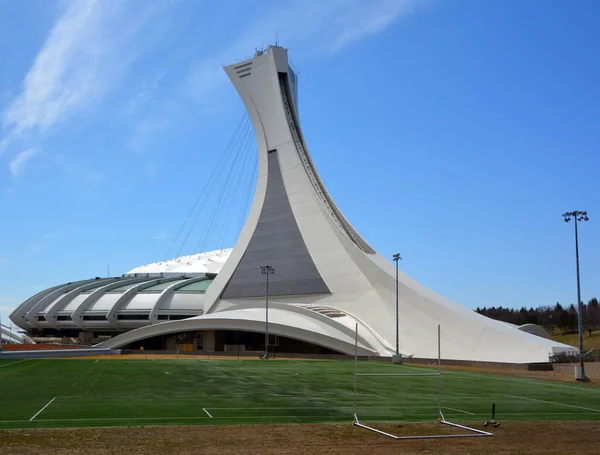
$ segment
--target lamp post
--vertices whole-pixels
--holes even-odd
[[[583,326],[582,315],[583,311],[581,299],[580,288],[579,258],[578,243],[578,221],[588,221],[589,219],[586,211],[575,211],[562,214],[564,221],[568,223],[572,219],[574,220],[575,228],[576,265],[577,287],[578,317],[579,346],[580,352],[580,375],[575,378],[580,381],[589,382],[590,380],[585,374],[584,357],[583,334]]]
[[[398,262],[402,259],[399,253],[393,254],[393,260],[395,263],[396,272],[395,279],[396,290],[395,288],[396,318],[396,354],[393,359],[393,363],[401,363],[401,356],[399,352],[399,306],[398,283]]]
[[[265,309],[266,307],[265,320],[265,351],[263,355],[263,359],[268,359],[268,346],[269,342],[268,325],[268,308],[269,286],[269,275],[275,273],[275,267],[271,265],[263,265],[259,267],[261,274],[266,275],[266,304]]]

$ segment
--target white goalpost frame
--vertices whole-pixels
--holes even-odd
[[[441,346],[440,325],[438,325],[437,336],[438,334],[438,371],[435,373],[358,373],[358,322],[355,329],[355,349],[354,372],[354,388],[353,425],[360,427],[397,440],[410,439],[454,438],[467,437],[478,437],[495,436],[492,433],[451,422],[446,420],[442,412],[441,399],[442,390],[441,389]],[[467,434],[445,435],[423,435],[401,436],[394,435],[360,423],[357,415],[357,376],[438,376],[438,413],[439,415],[438,422],[447,425],[463,429],[472,432]]]

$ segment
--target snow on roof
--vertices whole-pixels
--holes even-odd
[[[145,274],[183,274],[187,275],[209,273],[218,273],[230,255],[232,249],[222,249],[212,251],[183,256],[170,260],[152,263],[134,268],[124,275]]]

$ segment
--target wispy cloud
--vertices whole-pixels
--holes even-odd
[[[166,228],[161,230],[152,236],[151,238],[155,240],[165,240],[169,238],[170,238],[170,236],[167,229]]]
[[[74,178],[78,182],[90,186],[94,186],[103,182],[106,178],[104,174],[88,166],[72,157],[62,154],[57,154],[51,159],[57,168],[65,174]]]
[[[52,240],[52,239],[56,237],[56,232],[52,231],[46,233],[40,237],[37,241],[28,245],[25,250],[26,254],[33,254],[41,252],[49,246]]]
[[[85,104],[97,96],[104,86],[101,80],[101,74],[104,70],[103,62],[108,50],[103,38],[104,23],[107,14],[106,3],[95,0],[71,2],[54,26],[23,82],[22,91],[4,111],[2,115],[2,124],[7,133],[4,146],[8,145],[10,140],[32,130],[44,131],[63,118],[71,111]]]
[[[3,311],[15,309],[14,308],[18,304],[19,300],[16,298],[4,297],[0,297],[0,310],[5,310]],[[3,321],[4,325],[7,322]]]
[[[0,114],[0,154],[17,146],[29,149],[33,143],[36,149],[40,148],[45,136],[50,129],[73,119],[76,114],[93,105],[98,111],[100,101],[123,80],[134,62],[156,38],[159,32],[148,35],[143,33],[148,27],[151,20],[160,18],[160,10],[169,4],[160,0],[141,6],[138,1],[74,0],[60,2],[64,7],[23,80],[21,89]]]
[[[333,53],[339,50],[353,42],[378,33],[384,30],[397,20],[402,17],[415,11],[417,7],[424,3],[423,1],[413,0],[385,0],[379,1],[359,2],[348,9],[345,15],[340,18],[341,26],[330,48]]]
[[[259,46],[274,42],[274,31],[278,29],[281,43],[287,47],[301,47],[306,52],[313,52],[325,54],[338,52],[352,43],[383,31],[395,22],[415,11],[429,0],[305,0],[301,2],[283,1],[269,7],[270,11],[244,29],[233,42],[216,51],[213,55],[202,59],[193,66],[189,74],[187,87],[192,97],[200,102],[206,102],[218,86],[223,85],[226,81],[221,65],[241,56],[250,57],[254,46]]]
[[[149,80],[144,81],[140,90],[135,95],[131,97],[125,108],[125,112],[128,114],[133,114],[144,105],[152,100],[156,91],[165,75],[163,71],[157,77],[152,80],[148,81]]]
[[[26,165],[38,152],[34,149],[27,149],[17,154],[14,159],[10,162],[9,167],[11,174],[13,178],[17,178],[21,176],[24,171]]]
[[[23,300],[18,298],[10,297],[0,297],[0,313],[2,325],[6,326],[10,326],[12,324],[8,317],[9,315]]]

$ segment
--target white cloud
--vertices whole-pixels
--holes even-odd
[[[9,311],[13,309],[20,303],[20,299],[16,298],[8,297],[0,297],[0,310],[4,311],[8,310]]]
[[[143,82],[142,87],[139,92],[132,97],[127,104],[125,108],[125,114],[132,114],[134,113],[152,100],[156,91],[165,75],[165,73],[163,72],[160,74],[150,82],[146,81]]]
[[[360,2],[353,7],[347,10],[347,14],[340,19],[343,25],[340,29],[330,49],[335,52],[353,42],[378,33],[384,30],[396,20],[403,16],[411,13],[424,1],[410,0],[384,0],[378,1]]]
[[[22,82],[21,89],[0,114],[0,153],[18,145],[27,148],[42,142],[48,131],[92,106],[97,113],[101,108],[101,100],[125,78],[133,64],[159,37],[163,30],[160,25],[161,13],[168,4],[167,0],[142,3],[134,1],[69,0],[61,2],[64,7],[29,69]],[[149,28],[153,33],[147,34]]]
[[[280,44],[289,48],[302,48],[305,52],[336,53],[352,43],[383,31],[399,19],[413,12],[428,0],[303,0],[302,2],[288,1],[279,2],[277,8],[270,4],[268,13],[261,15],[261,19],[252,23],[238,36],[234,42],[218,51],[212,56],[201,59],[192,68],[189,74],[187,88],[190,95],[198,102],[206,102],[209,97],[214,96],[215,89],[225,84],[226,80],[221,65],[231,63],[232,58],[250,58],[255,46],[259,47],[274,41],[275,31],[279,31]]]
[[[9,328],[12,324],[8,316],[10,315],[19,304],[23,302],[23,300],[18,298],[6,297],[0,297],[0,317],[2,325]]]
[[[167,230],[166,228],[161,230],[157,233],[155,234],[150,238],[157,240],[165,240],[169,238],[170,236],[168,233],[168,228]]]
[[[31,130],[45,130],[60,120],[71,110],[78,108],[96,96],[103,86],[99,79],[103,69],[103,62],[108,50],[103,39],[103,23],[106,10],[104,1],[73,1],[56,23],[30,69],[24,79],[22,91],[4,111],[2,117],[3,126],[13,138]],[[4,145],[10,140],[5,138]]]
[[[85,186],[95,186],[105,181],[105,175],[102,173],[76,160],[72,157],[67,156],[63,154],[58,154],[51,158],[53,162],[63,173],[74,178],[77,182],[87,185]]]
[[[26,247],[26,254],[31,254],[38,253],[48,247],[54,237],[56,237],[56,232],[52,231],[45,234],[41,237],[34,243],[30,244]]]
[[[33,149],[27,149],[17,154],[15,158],[10,162],[9,167],[11,174],[13,178],[17,178],[21,176],[24,170],[26,165],[38,152]]]

